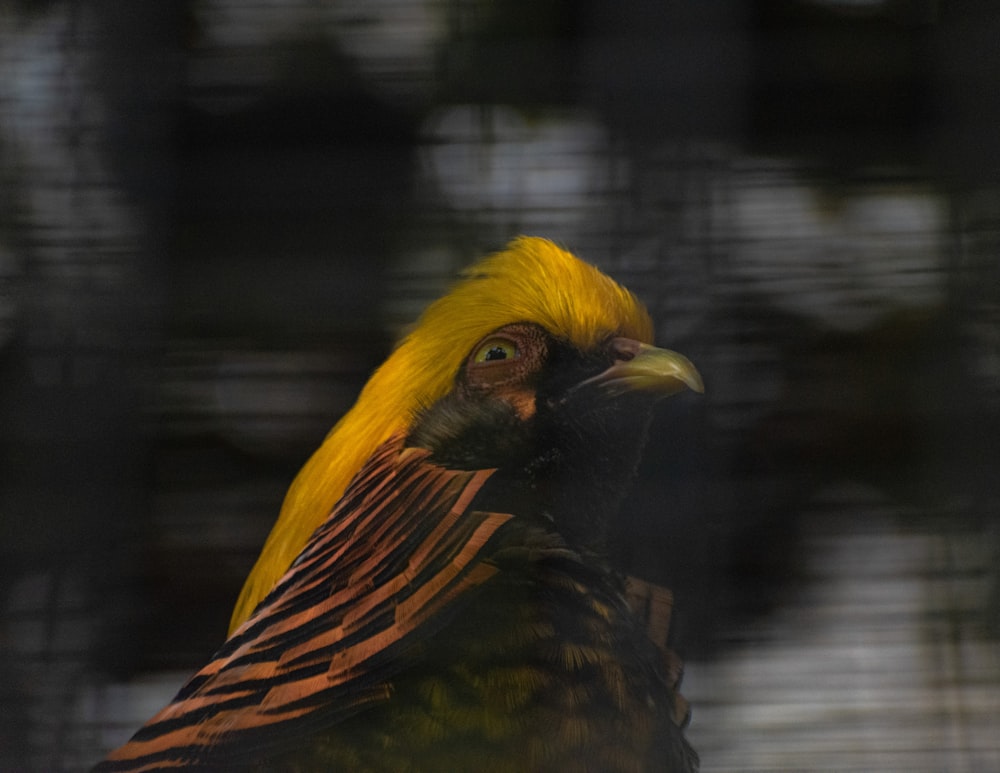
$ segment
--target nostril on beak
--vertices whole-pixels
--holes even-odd
[[[626,362],[635,358],[638,354],[643,344],[635,340],[626,338],[615,338],[610,341],[609,348],[610,352],[615,360]]]

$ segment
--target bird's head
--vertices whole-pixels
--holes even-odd
[[[407,438],[407,444],[431,450],[431,460],[453,469],[498,468],[482,507],[543,519],[571,545],[601,551],[609,519],[627,490],[626,484],[636,469],[654,401],[686,388],[702,391],[700,375],[684,356],[634,339],[609,334],[583,348],[534,324],[515,323],[491,332],[471,348],[450,392],[419,414]]]
[[[500,466],[509,461],[536,466],[539,479],[571,474],[597,481],[598,465],[606,480],[621,483],[620,469],[635,467],[652,399],[687,388],[702,391],[701,378],[684,356],[652,346],[653,325],[643,305],[628,291],[595,268],[544,239],[521,236],[500,252],[473,264],[446,295],[432,303],[363,389],[354,407],[341,419],[292,483],[277,522],[243,590],[230,626],[235,629],[284,573],[368,457],[393,434],[407,434],[411,444],[428,447],[441,462],[462,466]],[[568,459],[553,450],[568,447],[588,449],[579,459]],[[606,445],[611,437],[632,442]]]

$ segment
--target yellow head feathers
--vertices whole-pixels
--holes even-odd
[[[449,293],[430,305],[410,332],[371,377],[351,410],[339,421],[293,481],[275,525],[243,589],[232,616],[230,632],[234,631],[280,578],[333,507],[352,478],[378,446],[394,433],[407,429],[418,409],[432,404],[449,392],[470,350],[481,339],[498,328],[516,322],[532,322],[581,349],[589,349],[614,334],[652,343],[653,326],[646,310],[632,294],[598,270],[544,239],[520,236],[501,251],[469,267]]]

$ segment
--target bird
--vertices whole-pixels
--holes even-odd
[[[680,391],[705,389],[697,368],[682,354],[653,346],[653,322],[636,296],[595,267],[545,238],[522,236],[467,268],[447,293],[427,307],[296,477],[233,612],[229,638],[168,704],[94,771],[210,770],[461,771],[695,771],[699,760],[683,733],[689,712],[678,692],[679,665],[650,633],[636,605],[671,599],[619,573],[608,557],[608,531],[635,476],[655,402]]]

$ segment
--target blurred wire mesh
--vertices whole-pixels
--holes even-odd
[[[956,6],[928,0],[767,0],[713,3],[419,2],[7,2],[0,3],[0,453],[0,649],[0,769],[82,770],[154,712],[223,639],[231,604],[277,511],[286,485],[403,328],[463,264],[521,232],[549,236],[613,273],[648,302],[663,342],[697,361],[709,387],[705,399],[678,400],[658,417],[643,473],[614,537],[622,566],[675,588],[674,642],[688,663],[691,734],[707,770],[1000,770],[998,616],[1000,365],[1000,19],[985,0]]]

